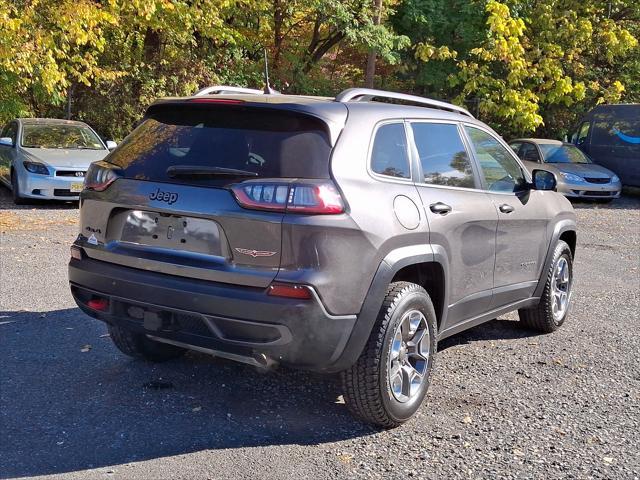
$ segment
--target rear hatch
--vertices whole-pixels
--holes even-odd
[[[81,239],[88,257],[137,268],[202,279],[256,287],[267,287],[276,275],[280,264],[282,236],[282,222],[287,206],[303,210],[313,204],[314,191],[326,196],[326,191],[317,189],[330,182],[329,161],[332,148],[330,130],[324,121],[311,115],[286,109],[247,105],[242,102],[224,101],[161,104],[150,110],[142,122],[104,162],[98,162],[87,175],[81,210]]]

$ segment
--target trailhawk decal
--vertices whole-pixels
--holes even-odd
[[[241,248],[235,248],[235,252],[236,251],[241,254],[250,256],[254,258],[259,257],[269,257],[274,255],[278,252],[266,251],[260,251]]]

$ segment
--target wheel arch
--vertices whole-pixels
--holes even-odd
[[[353,330],[342,354],[331,370],[336,371],[348,368],[356,362],[363,350],[374,326],[388,287],[394,281],[409,281],[420,284],[430,295],[436,311],[438,329],[446,324],[448,297],[448,266],[446,251],[439,245],[424,244],[397,248],[388,253],[379,265],[364,301]]]
[[[576,223],[574,219],[565,218],[556,223],[548,245],[549,245],[543,266],[540,273],[538,284],[534,293],[533,297],[541,297],[545,284],[546,274],[552,260],[555,247],[559,240],[565,241],[569,245],[573,257],[575,257],[577,234]]]

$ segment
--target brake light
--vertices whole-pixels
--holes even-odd
[[[189,103],[206,103],[229,104],[240,104],[245,102],[243,100],[231,99],[208,98],[195,98],[189,100],[188,99]]]
[[[267,294],[273,296],[301,299],[310,299],[312,296],[310,291],[308,287],[304,285],[291,284],[281,283],[274,283],[269,286]]]
[[[249,181],[232,186],[231,189],[242,208],[288,213],[317,214],[339,214],[345,211],[344,203],[340,194],[337,189],[331,181],[285,183],[281,182],[269,182]]]
[[[112,165],[103,161],[99,161],[91,164],[85,176],[84,183],[84,188],[90,190],[99,191],[103,191],[111,185],[116,180],[121,177],[116,168]]]

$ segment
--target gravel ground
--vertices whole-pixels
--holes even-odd
[[[14,208],[5,189],[0,189],[0,478],[33,477],[85,479],[120,478],[314,478],[592,478],[637,479],[640,475],[640,344],[637,329],[640,318],[640,198],[623,198],[607,206],[576,204],[579,234],[573,309],[569,321],[557,334],[541,336],[519,329],[511,314],[441,342],[428,399],[414,420],[393,431],[377,431],[351,419],[332,379],[282,369],[266,374],[241,365],[190,353],[183,360],[157,365],[130,360],[112,347],[104,325],[83,315],[74,305],[65,280],[68,248],[76,234],[76,207],[62,204]]]

